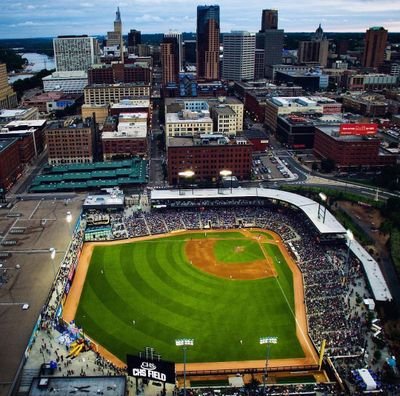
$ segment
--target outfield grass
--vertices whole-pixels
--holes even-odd
[[[265,359],[265,346],[258,344],[261,336],[277,336],[280,340],[270,351],[271,358],[294,358],[305,356],[295,334],[295,321],[292,313],[294,301],[292,274],[278,248],[273,245],[263,244],[272,258],[281,262],[277,263],[278,279],[272,278],[244,281],[225,279],[208,274],[189,264],[185,254],[185,240],[177,236],[110,246],[97,246],[94,250],[82,295],[75,320],[87,334],[124,361],[127,353],[135,354],[150,345],[165,359],[182,362],[182,350],[175,346],[175,339],[185,337],[194,338],[195,345],[188,350],[188,362],[223,361]],[[219,233],[207,232],[208,237],[227,239],[242,237],[240,244],[250,242],[240,233]],[[197,237],[205,234],[194,233],[189,238]]]
[[[255,235],[261,235],[265,237],[270,240],[274,240],[274,236],[267,232],[263,231],[255,230],[251,230],[250,232]]]
[[[218,261],[224,263],[244,263],[263,259],[264,255],[258,243],[249,239],[237,240],[228,239],[224,240],[217,240],[214,246],[214,254]]]

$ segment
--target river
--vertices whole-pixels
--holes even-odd
[[[33,75],[43,69],[51,70],[55,68],[54,58],[48,56],[44,54],[34,53],[19,53],[22,57],[27,59],[29,64],[25,69],[24,73],[20,73],[16,75],[9,76],[8,80],[10,84],[18,80],[32,77]]]

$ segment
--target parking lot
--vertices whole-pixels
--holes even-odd
[[[252,165],[252,172],[253,176],[256,180],[265,181],[280,181],[285,180],[290,181],[296,179],[296,175],[291,172],[290,167],[286,160],[281,158],[270,151],[269,153],[259,154],[253,156]]]

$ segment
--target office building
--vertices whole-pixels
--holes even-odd
[[[232,97],[223,97],[219,98],[189,99],[165,99],[165,132],[167,137],[178,136],[194,136],[202,134],[207,134],[215,132],[231,136],[235,136],[239,132],[243,131],[243,120],[244,106],[242,102],[236,98]]]
[[[43,119],[38,120],[14,121],[7,124],[2,128],[0,130],[0,140],[7,139],[18,139],[17,143],[20,163],[24,165],[27,164],[39,155],[43,151],[45,146],[44,141],[44,129],[46,126],[47,121]]]
[[[6,64],[0,63],[0,109],[11,109],[17,107],[18,103],[17,96],[13,89],[8,82],[8,77],[7,73]]]
[[[327,66],[329,44],[328,40],[324,34],[320,24],[315,33],[310,41],[300,41],[298,51],[298,64],[319,65],[323,67]]]
[[[148,113],[121,113],[118,118],[118,125],[116,129],[112,131],[103,131],[101,138],[104,160],[111,160],[115,158],[121,159],[122,158],[136,156],[146,156],[148,153]]]
[[[255,35],[249,32],[235,31],[231,31],[233,32],[224,34],[223,43],[223,55],[222,78],[225,80],[235,81],[250,80],[254,79],[255,58]]]
[[[168,30],[170,31],[164,34],[164,38],[175,38],[177,43],[178,61],[179,71],[183,71],[184,69],[184,62],[183,45],[182,34],[179,32],[171,30]]]
[[[179,80],[180,62],[180,54],[179,43],[177,37],[169,36],[171,37],[164,36],[164,37],[161,43],[161,54],[162,76],[162,80],[163,88],[166,88],[169,84],[173,84],[173,86],[176,86]]]
[[[93,105],[94,104],[100,105],[105,104],[118,103],[122,100],[131,98],[132,99],[139,97],[149,97],[151,88],[150,84],[138,83],[120,83],[116,84],[92,84],[85,87],[84,92],[84,103]]]
[[[0,189],[3,189],[4,191],[8,191],[16,181],[20,175],[22,171],[23,167],[19,157],[18,138],[9,138],[7,139],[0,139]]]
[[[317,96],[313,97],[273,97],[266,100],[265,105],[265,119],[264,121],[266,125],[271,131],[275,132],[277,128],[277,120],[278,116],[299,113],[303,115],[306,114],[339,114],[341,111],[342,105],[334,100],[324,97]]]
[[[351,91],[381,91],[385,89],[390,89],[396,87],[398,84],[398,80],[397,76],[386,74],[368,73],[370,74],[358,74],[350,75],[347,80],[347,89]]]
[[[360,166],[368,168],[373,168],[394,165],[396,162],[396,155],[389,154],[380,148],[380,139],[374,135],[370,136],[346,135],[341,135],[339,126],[320,126],[316,128],[314,140],[314,154],[322,158],[333,160],[335,164],[336,169],[341,170],[349,170],[353,168],[359,169]],[[355,126],[358,124],[350,124]]]
[[[150,84],[152,79],[152,71],[148,62],[136,62],[134,63],[121,63],[103,64],[93,65],[88,71],[88,84],[105,84],[128,83],[143,83]]]
[[[44,92],[48,92],[57,91],[63,92],[67,94],[82,94],[86,85],[88,84],[88,76],[87,71],[70,71],[66,72],[55,72],[48,76],[42,78]]]
[[[99,63],[99,47],[97,39],[93,37],[89,37],[85,34],[80,36],[60,36],[53,39],[53,44],[55,63],[57,72],[74,71],[84,71],[86,72],[89,67],[94,64]]]
[[[128,50],[128,54],[138,54],[138,45],[141,44],[141,31],[135,30],[136,29],[131,29],[127,37]]]
[[[304,90],[309,92],[313,92],[326,89],[329,84],[329,76],[325,74],[324,75],[320,69],[311,69],[306,72],[277,72],[275,75],[275,83],[280,84],[292,85],[296,85],[301,86]]]
[[[179,173],[190,169],[194,171],[193,181],[198,182],[206,182],[215,181],[219,179],[221,170],[228,169],[232,171],[232,175],[240,180],[246,180],[250,179],[251,173],[251,165],[252,145],[246,138],[240,138],[230,139],[226,136],[222,134],[207,134],[194,137],[175,137],[167,138],[168,178],[169,183],[173,185],[180,184]]]
[[[85,120],[73,117],[65,121],[56,121],[49,123],[45,131],[48,154],[48,163],[51,165],[74,163],[92,163],[96,157],[95,150],[95,134],[93,122],[91,118]]]
[[[196,40],[185,40],[184,43],[184,63],[185,65],[190,64],[196,64]]]
[[[121,50],[121,54],[123,51],[122,30],[122,24],[120,11],[118,6],[116,13],[116,16],[114,22],[114,30],[112,31],[107,32],[107,46],[119,46]]]
[[[210,6],[197,6],[197,13],[197,76],[198,80],[212,81],[213,80],[219,80],[219,68],[220,34],[220,24],[219,5],[212,5]]]
[[[261,31],[269,30],[274,29],[278,29],[278,10],[268,9],[264,9],[262,12]]]
[[[282,29],[278,29],[278,10],[263,10],[262,17],[261,28],[260,32],[256,34],[256,48],[264,51],[264,76],[270,78],[272,77],[270,67],[273,65],[282,63],[282,52],[283,48],[284,32]]]
[[[0,127],[4,126],[9,123],[13,121],[17,121],[19,120],[23,121],[30,120],[35,120],[39,119],[39,110],[35,107],[31,107],[29,108],[7,109],[0,109]]]
[[[378,68],[384,61],[385,50],[388,37],[388,31],[382,27],[372,27],[366,31],[365,40],[365,45],[362,62],[362,66],[369,68]]]

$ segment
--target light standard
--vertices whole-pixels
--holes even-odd
[[[320,199],[324,202],[327,200],[327,195],[321,192],[319,194]],[[323,224],[325,221],[326,211],[326,207],[324,206],[322,206],[323,211],[322,212]],[[318,210],[318,219],[322,218],[321,217],[321,204],[319,201]]]
[[[178,183],[179,193],[181,196],[180,182],[180,178],[188,179],[191,178],[195,175],[195,172],[192,170],[187,170],[178,173]],[[192,195],[193,193],[193,185],[192,187]]]
[[[225,178],[230,177],[230,184],[231,194],[232,192],[232,171],[230,170],[222,170],[219,172],[220,176],[221,176]]]
[[[266,362],[264,375],[263,382],[263,394],[265,394],[267,377],[268,364],[269,360],[270,352],[270,348],[271,344],[277,344],[278,340],[278,337],[274,337],[268,336],[270,337],[260,337],[259,341],[261,345],[266,344],[267,344],[266,353]]]
[[[175,342],[176,346],[182,346],[183,348],[184,368],[184,396],[186,396],[186,354],[187,346],[193,346],[194,344],[194,339],[190,339],[184,338],[182,339],[176,339]]]
[[[72,219],[72,215],[70,211],[67,211],[66,217],[66,221],[68,225],[69,229],[69,232],[72,233],[71,227]]]
[[[347,242],[348,246],[345,265],[345,270],[346,272],[345,277],[346,283],[348,282],[349,278],[349,274],[350,270],[349,265],[350,251],[351,243],[354,238],[353,232],[349,229],[346,232]]]
[[[56,249],[53,247],[52,247],[49,249],[50,253],[50,257],[52,261],[53,272],[54,278],[56,274],[54,261],[56,254]]]

